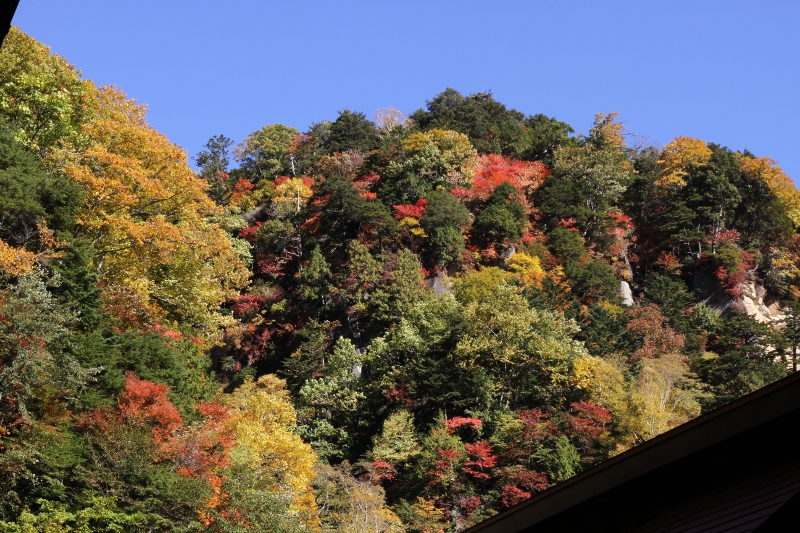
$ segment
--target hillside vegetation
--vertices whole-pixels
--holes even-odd
[[[435,533],[461,530],[638,444],[795,371],[800,340],[800,194],[773,159],[681,136],[661,148],[635,142],[613,112],[596,114],[585,136],[557,119],[510,110],[486,92],[468,96],[449,88],[409,115],[391,108],[378,110],[373,120],[349,109],[302,132],[281,124],[266,125],[237,145],[222,135],[211,137],[191,169],[186,153],[147,123],[146,108],[115,87],[96,87],[65,60],[14,27],[0,50],[0,532],[322,531]]]

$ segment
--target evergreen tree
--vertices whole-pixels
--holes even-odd
[[[510,183],[504,182],[495,189],[489,198],[484,208],[477,217],[475,223],[475,230],[477,234],[488,241],[501,243],[507,240],[512,241],[520,238],[527,224],[527,218],[523,205],[516,200],[518,192]]]
[[[350,149],[354,149],[363,152],[368,152],[378,147],[379,139],[377,130],[373,122],[369,121],[364,113],[351,111],[346,109],[339,112],[338,118],[330,126],[328,141],[328,149],[332,152],[343,152]]]
[[[456,131],[468,136],[473,146],[481,153],[511,154],[522,141],[525,132],[522,122],[524,115],[518,111],[508,109],[494,98],[491,92],[478,93],[465,97],[452,88],[448,88],[427,103],[427,111],[421,109],[413,113],[410,117],[421,129],[426,130],[435,128]]]
[[[304,268],[298,278],[298,283],[297,287],[298,295],[312,307],[320,311],[325,309],[332,304],[332,297],[334,289],[333,280],[333,276],[328,263],[318,247],[314,247]]]

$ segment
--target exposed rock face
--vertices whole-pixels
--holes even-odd
[[[628,306],[632,306],[634,303],[632,291],[630,286],[628,282],[624,280],[620,282],[620,292],[622,299],[623,305]]]
[[[436,295],[439,296],[451,292],[451,288],[452,282],[447,279],[446,273],[443,271],[437,275],[426,279],[426,284],[428,288],[433,290]]]
[[[742,297],[735,300],[712,278],[698,269],[695,273],[693,282],[695,291],[708,295],[702,303],[723,312],[732,307],[751,316],[760,323],[772,323],[782,321],[786,316],[777,298],[771,296],[759,281],[751,278],[738,285]]]
[[[515,247],[513,246],[509,246],[500,254],[499,258],[503,260],[505,260],[511,258],[515,253]]]
[[[720,312],[725,312],[734,302],[730,295],[726,293],[719,283],[705,272],[697,268],[693,275],[693,291],[701,297],[706,297],[700,302]]]
[[[263,219],[266,217],[267,211],[264,206],[259,206],[241,215],[244,219],[248,224],[248,225],[252,225],[255,221]]]
[[[775,299],[769,305],[765,302],[765,298],[769,300],[766,289],[760,284],[755,281],[747,281],[740,284],[741,295],[741,301],[745,309],[747,314],[755,318],[758,322],[767,323],[783,320],[786,316],[781,309],[779,300]]]

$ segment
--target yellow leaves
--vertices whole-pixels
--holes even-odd
[[[90,81],[80,79],[80,73],[62,57],[50,53],[50,49],[16,28],[12,26],[3,43],[0,55],[0,114],[13,126],[15,137],[33,150],[48,150],[54,147],[82,143],[80,127],[94,111],[94,96],[96,89]]]
[[[276,186],[272,199],[278,210],[282,213],[294,212],[299,213],[301,209],[305,207],[310,199],[314,195],[312,190],[301,178],[289,178]]]
[[[422,533],[440,533],[445,530],[445,519],[443,511],[435,507],[434,502],[417,496],[417,500],[412,506],[411,526]]]
[[[618,116],[618,112],[612,112],[608,114],[600,113],[595,114],[595,121],[593,126],[590,130],[590,137],[599,141],[603,148],[614,148],[621,149],[625,148],[626,144],[623,134],[625,129],[624,125],[614,120]]]
[[[357,479],[353,477],[350,464],[346,461],[337,466],[323,465],[317,466],[317,477],[315,483],[317,491],[317,499],[320,503],[320,512],[323,531],[347,533],[400,533],[406,530],[401,521],[386,505],[384,491],[382,487],[366,479]]]
[[[146,107],[129,99],[117,88],[107,87],[98,93],[98,115],[83,126],[83,133],[91,142],[86,149],[76,154],[58,154],[67,160],[63,171],[85,189],[85,203],[76,216],[76,234],[90,239],[98,253],[95,268],[102,284],[121,294],[135,295],[152,320],[162,315],[196,325],[197,332],[206,341],[213,341],[219,328],[230,323],[217,309],[222,302],[248,283],[248,274],[243,260],[233,249],[229,237],[212,219],[219,209],[204,192],[207,185],[189,168],[185,152],[146,123]]]
[[[657,163],[660,168],[656,181],[656,189],[658,193],[663,195],[687,185],[685,179],[691,169],[705,167],[712,156],[712,152],[703,140],[680,136],[665,146]]]
[[[494,291],[497,286],[506,283],[514,275],[497,267],[488,267],[478,271],[469,272],[459,276],[454,280],[453,287],[454,294],[462,305],[467,305],[471,303],[490,303],[494,296]]]
[[[571,385],[587,393],[592,401],[604,406],[611,411],[618,432],[617,453],[657,436],[699,414],[698,392],[695,388],[688,366],[680,354],[672,353],[653,359],[646,359],[641,362],[642,368],[632,381],[626,381],[622,371],[623,365],[615,361],[597,357],[578,358],[574,363],[569,380]]]
[[[431,141],[430,137],[423,132],[418,132],[412,134],[407,138],[403,141],[402,146],[405,150],[412,152],[416,152],[421,150],[427,143]]]
[[[696,393],[689,388],[682,387],[688,373],[687,365],[679,354],[672,354],[653,360],[646,360],[643,368],[640,372],[637,384],[631,399],[634,416],[627,417],[622,426],[632,438],[632,443],[637,444],[661,434],[699,415],[700,407],[696,399]]]
[[[569,379],[572,386],[587,392],[592,401],[606,407],[615,414],[623,410],[626,399],[625,381],[622,371],[610,362],[602,358],[589,356],[577,359],[573,364],[572,372]]]
[[[522,283],[527,287],[539,287],[546,276],[546,274],[541,265],[540,259],[536,256],[530,256],[521,252],[517,252],[505,260],[506,266],[513,272],[518,274]]]
[[[356,483],[348,495],[351,500],[345,511],[337,518],[342,532],[347,533],[402,533],[404,529],[401,520],[386,506],[380,490],[365,483]]]
[[[477,161],[477,152],[472,146],[467,135],[449,130],[433,129],[429,131],[414,133],[402,142],[403,149],[414,154],[410,161],[420,160],[414,166],[424,167],[436,174],[440,174],[439,178],[454,186],[470,186]]]
[[[316,510],[311,484],[315,476],[314,467],[316,457],[310,446],[295,433],[296,415],[286,383],[273,375],[264,375],[255,382],[248,378],[226,401],[234,411],[231,421],[236,432],[238,445],[248,450],[252,466],[265,474],[264,479],[271,479],[272,488],[292,500],[291,511],[299,517],[304,517],[307,523],[314,523]]]
[[[796,188],[791,178],[787,176],[774,160],[766,157],[757,158],[740,156],[740,163],[739,170],[749,179],[753,180],[762,179],[785,206],[787,214],[797,228],[800,223],[800,192]]]
[[[401,231],[406,230],[412,234],[418,237],[423,238],[427,238],[428,236],[423,229],[420,224],[419,219],[412,217],[404,217],[398,224]]]
[[[444,154],[448,154],[454,160],[458,160],[465,162],[477,156],[477,152],[472,146],[467,136],[461,133],[449,130],[433,129],[428,131],[413,134],[402,143],[405,150],[413,152],[420,151],[427,145],[431,144],[435,146]]]
[[[43,223],[37,224],[37,233],[39,248],[42,250],[38,253],[31,252],[23,247],[14,247],[5,242],[0,239],[0,275],[17,276],[32,272],[37,262],[58,257],[59,257],[61,252],[57,250],[62,244],[53,236],[53,232]]]

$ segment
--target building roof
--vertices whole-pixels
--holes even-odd
[[[11,22],[15,13],[19,0],[6,0],[0,7],[0,45],[1,45],[10,28]]]
[[[671,531],[766,531],[788,515],[787,506],[797,507],[800,488],[800,447],[790,435],[800,426],[800,376],[799,372],[697,418],[600,464],[521,503],[469,529],[469,533],[498,533],[574,531],[656,533]]]

